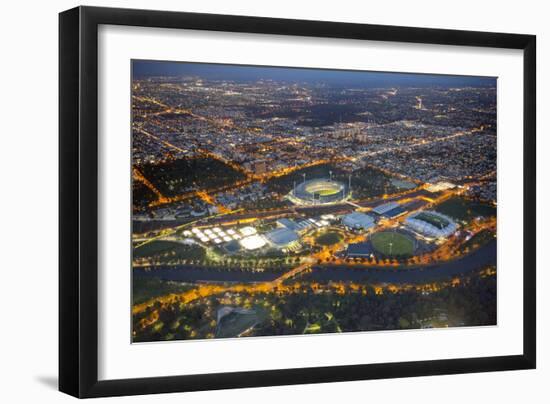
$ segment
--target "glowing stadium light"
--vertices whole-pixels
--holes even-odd
[[[217,234],[221,237],[225,237],[227,234],[223,231],[221,231]]]
[[[242,247],[248,250],[255,250],[260,248],[266,245],[266,242],[264,238],[259,235],[255,234],[256,235],[251,235],[242,239],[239,242]]]
[[[207,237],[200,237],[200,240],[205,243],[209,242],[211,240]]]
[[[257,230],[253,227],[249,226],[245,227],[243,227],[240,231],[243,236],[250,236],[256,234],[257,234]]]
[[[223,240],[227,242],[231,241],[232,240],[231,237],[227,236],[223,237]]]
[[[186,237],[190,237],[193,233],[191,231],[187,230],[186,229],[183,233],[184,236]]]
[[[222,231],[221,228],[217,227],[213,228],[213,231],[217,233],[221,232]]]
[[[422,211],[411,214],[405,221],[405,224],[410,228],[427,238],[433,238],[444,239],[453,233],[458,229],[458,225],[449,217],[440,213],[433,211]]]
[[[347,199],[350,195],[349,187],[347,188],[343,183],[330,179],[319,178],[306,181],[304,177],[304,182],[295,186],[288,197],[293,203],[300,205],[312,205],[337,203]]]
[[[227,230],[227,233],[230,235],[232,235],[236,234],[235,230],[231,229]]]
[[[223,241],[219,238],[215,238],[213,241],[215,242],[213,243],[219,244]]]
[[[193,228],[191,231],[196,234],[197,233],[202,232],[197,228]]]
[[[207,229],[203,232],[208,235],[213,234],[213,231],[211,229]]]

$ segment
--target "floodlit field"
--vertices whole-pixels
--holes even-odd
[[[374,248],[381,253],[387,256],[403,256],[412,255],[414,251],[414,240],[406,235],[400,233],[387,231],[389,232],[382,232],[376,233],[371,236],[371,242]]]
[[[131,246],[132,342],[145,342],[315,334],[488,325],[496,324],[497,198],[497,78],[402,73],[253,66],[172,61],[133,60],[130,86],[132,209]]]
[[[341,191],[338,189],[321,189],[323,190],[315,191],[315,193],[320,195],[323,196],[333,195]]]

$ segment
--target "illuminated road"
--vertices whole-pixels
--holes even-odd
[[[393,269],[381,266],[367,267],[348,265],[321,265],[313,266],[313,271],[304,278],[309,281],[346,281],[380,283],[419,283],[432,282],[450,277],[462,275],[489,265],[496,265],[497,255],[497,240],[492,241],[466,255],[453,260],[426,265],[409,266],[404,269],[397,268]]]
[[[211,216],[200,219],[202,226],[211,225],[219,225],[223,224],[230,225],[264,219],[272,219],[300,215],[343,214],[350,213],[357,208],[345,202],[339,204],[311,206],[293,206],[260,211],[245,211],[241,208],[237,213],[227,214],[223,216]],[[412,201],[416,199],[425,201],[428,203],[440,202],[442,200],[458,194],[463,191],[457,190],[450,190],[441,196],[437,197],[420,188],[389,196],[385,196],[363,199],[365,200],[354,201],[355,205],[360,206],[365,212],[382,203],[397,201]],[[186,224],[181,220],[160,220],[158,221],[149,221],[147,225],[149,231],[159,230]],[[193,196],[197,196],[197,192],[193,192]],[[139,228],[139,222],[135,223]]]
[[[159,201],[165,201],[166,199],[162,194],[141,172],[138,168],[134,167],[133,170],[133,179],[142,183],[150,190],[156,195]]]
[[[279,288],[283,281],[300,273],[307,272],[303,276],[311,282],[320,281],[336,281],[368,282],[374,284],[388,283],[397,285],[402,284],[422,284],[428,282],[433,282],[446,278],[462,275],[481,268],[487,265],[496,264],[496,239],[489,243],[465,256],[451,261],[429,265],[419,265],[403,269],[393,269],[381,266],[376,266],[368,268],[344,266],[313,265],[306,263],[276,279],[258,283],[257,273],[238,271],[216,271],[217,277],[212,273],[207,277],[203,274],[202,279],[198,271],[189,272],[189,268],[178,269],[165,266],[149,271],[142,269],[134,269],[134,276],[146,278],[153,277],[168,280],[188,282],[207,281],[215,284],[200,284],[193,290],[180,294],[172,294],[153,299],[142,304],[133,306],[133,314],[139,313],[152,306],[157,302],[168,304],[180,302],[189,302],[204,297],[227,292],[267,293]],[[235,285],[220,284],[224,282],[240,282]],[[188,275],[198,275],[196,280]]]
[[[286,280],[293,278],[310,268],[312,264],[316,262],[316,256],[315,256],[305,258],[305,262],[280,276],[272,282],[272,286],[274,287],[282,283]]]
[[[303,259],[296,266],[284,272],[269,270],[246,271],[239,267],[235,257],[228,261],[235,265],[235,269],[190,265],[134,267],[133,277],[150,277],[194,283],[193,289],[185,292],[158,297],[132,308],[133,313],[139,313],[158,304],[165,305],[191,302],[197,299],[229,292],[234,293],[288,293],[292,287],[287,280],[294,279],[305,280],[313,288],[316,282],[360,282],[372,285],[383,284],[408,285],[412,283],[435,282],[447,277],[459,276],[483,266],[496,263],[496,240],[492,240],[481,246],[463,248],[466,232],[470,236],[486,230],[496,233],[496,221],[473,221],[430,251],[420,254],[403,263],[388,259],[383,262],[339,258],[335,253],[343,250],[351,241],[351,234],[346,234],[341,242]],[[471,135],[485,129],[481,127],[469,130],[459,131],[443,137],[405,142],[389,147],[360,152],[352,157],[336,156],[330,151],[313,156],[309,155],[305,145],[293,144],[296,148],[304,147],[301,153],[308,156],[305,163],[292,166],[293,162],[282,160],[286,168],[264,173],[257,173],[237,162],[227,158],[216,145],[196,148],[199,155],[219,161],[244,175],[245,179],[225,186],[208,189],[200,189],[168,197],[160,191],[163,187],[148,179],[136,166],[132,171],[133,179],[140,182],[156,196],[149,208],[196,198],[217,207],[219,214],[182,223],[175,220],[159,222],[159,228],[149,233],[155,236],[145,239],[143,234],[134,233],[134,241],[139,247],[155,240],[176,239],[174,235],[180,230],[190,226],[234,225],[286,217],[299,218],[331,213],[339,216],[354,211],[369,212],[372,208],[385,202],[416,203],[408,208],[409,213],[432,206],[465,191],[460,188],[444,191],[436,194],[427,192],[419,180],[370,165],[389,175],[407,180],[421,187],[410,191],[327,206],[294,206],[261,211],[229,210],[215,199],[217,193],[237,190],[256,182],[262,182],[313,166],[369,158],[421,147],[429,149],[432,145]],[[165,155],[172,159],[173,151],[186,155],[190,152],[184,138],[177,139],[178,128],[165,123],[162,116],[166,114],[178,114],[205,122],[201,125],[211,131],[223,133],[227,128],[252,135],[262,133],[272,137],[271,144],[262,147],[260,153],[275,151],[287,140],[280,136],[272,136],[257,128],[240,127],[230,119],[220,119],[203,116],[189,109],[173,107],[153,98],[132,96],[134,100],[156,105],[160,111],[144,113],[143,118],[151,118],[150,122],[162,130],[153,133],[134,123],[133,129],[158,143],[160,151],[171,150]],[[402,225],[404,217],[380,219],[375,229],[397,228]],[[159,318],[159,310],[155,307],[140,325],[145,326],[155,323]],[[491,171],[475,181],[493,180],[495,172]],[[314,233],[308,233],[301,239],[305,246],[310,242],[307,238],[314,239]],[[416,97],[416,109],[424,109],[421,97]],[[397,89],[386,93],[385,98],[397,94]],[[469,178],[464,178],[464,185],[475,183]],[[134,230],[141,225],[134,223]]]
[[[317,160],[302,164],[271,172],[262,174],[255,174],[246,169],[241,165],[236,163],[206,149],[202,148],[197,150],[204,157],[208,157],[219,161],[229,166],[235,170],[245,175],[246,179],[225,186],[197,191],[189,192],[172,197],[162,197],[159,192],[154,192],[160,198],[149,205],[155,207],[162,205],[181,201],[192,198],[198,195],[198,192],[206,192],[210,194],[235,190],[248,185],[255,180],[265,182],[271,179],[283,176],[299,170],[329,163],[336,163],[351,160],[347,157],[340,157],[331,159]],[[187,151],[172,143],[159,137],[140,127],[134,127],[135,130],[159,142],[165,146],[181,153],[187,153]],[[138,180],[149,183],[154,189],[154,186],[141,174]]]
[[[282,279],[276,272],[270,271],[258,272],[235,270],[222,271],[208,267],[194,266],[170,266],[166,265],[158,266],[154,269],[146,268],[134,268],[134,277],[143,278],[156,278],[165,280],[192,283],[245,283],[249,284],[264,283],[276,286],[275,284],[300,274],[305,279],[328,281],[358,281],[363,280],[372,282],[405,283],[421,283],[450,276],[456,276],[482,266],[496,263],[496,239],[464,256],[451,261],[426,265],[414,265],[403,268],[390,268],[380,265],[374,265],[367,267],[360,265],[305,264],[291,274]]]
[[[372,157],[381,154],[402,150],[408,150],[414,148],[442,142],[452,139],[470,135],[485,130],[483,125],[478,128],[474,128],[469,130],[464,131],[460,131],[450,135],[436,138],[431,140],[421,140],[409,143],[399,146],[389,147],[375,151],[361,153],[359,157]]]
[[[326,257],[326,249],[305,259],[300,265],[271,280],[257,282],[265,276],[258,276],[257,272],[230,271],[218,271],[219,278],[209,279],[210,282],[227,282],[238,281],[237,285],[199,285],[196,289],[180,294],[172,294],[153,299],[145,303],[133,307],[133,313],[139,313],[158,302],[162,304],[169,304],[177,302],[189,302],[196,299],[224,292],[233,292],[266,293],[280,287],[284,281],[304,274],[325,280],[344,280],[349,276],[353,281],[370,274],[371,280],[379,282],[386,281],[396,283],[402,282],[410,283],[413,279],[418,282],[425,282],[429,279],[424,275],[453,276],[470,271],[484,265],[496,263],[496,239],[483,247],[463,255],[459,254],[458,247],[452,237],[446,244],[427,255],[416,257],[418,261],[417,265],[404,265],[400,268],[393,264],[377,265],[359,265],[355,262],[349,263],[339,260],[332,264],[318,265],[316,261]],[[196,283],[197,279],[178,279],[178,276],[192,275],[189,271],[180,272],[184,267],[161,266],[153,269],[134,268],[134,276],[153,276],[171,280],[178,280]],[[497,224],[495,219],[482,222],[473,222],[469,227],[476,232],[486,229],[493,229]],[[192,223],[187,223],[177,228],[173,229],[168,233],[163,232],[158,236],[145,242],[165,237]],[[389,219],[384,226],[392,226],[402,218],[393,220]],[[441,194],[440,198],[446,198],[454,193],[449,190]],[[206,273],[194,271],[195,275],[204,280]],[[439,262],[434,261],[434,257],[440,257]],[[202,269],[208,271],[208,266]]]
[[[287,175],[295,171],[314,166],[330,163],[335,163],[354,160],[358,158],[370,157],[391,152],[419,147],[450,140],[459,137],[471,135],[483,130],[483,126],[465,131],[460,131],[450,135],[429,140],[422,140],[413,142],[398,146],[388,147],[380,150],[364,152],[353,158],[344,156],[328,159],[320,159],[279,170],[261,174],[255,174],[236,163],[218,154],[202,148],[197,150],[204,156],[212,158],[222,162],[237,171],[242,173],[246,176],[246,180],[220,189],[209,189],[204,191],[210,194],[217,192],[234,190],[249,184],[254,180],[258,180],[264,182],[270,179]],[[140,127],[134,127],[135,130],[149,137],[178,152],[187,153],[187,151],[178,146],[151,133]],[[191,192],[169,198],[158,198],[158,200],[151,204],[151,207],[159,206],[164,204],[182,201],[194,197],[196,193]],[[169,106],[152,99],[137,98],[157,104],[168,111],[188,114],[196,118],[210,121],[210,119],[194,114],[189,110],[182,110],[170,108]],[[401,177],[418,184],[417,180],[408,177],[404,175],[397,175]],[[243,129],[249,131],[248,127]]]

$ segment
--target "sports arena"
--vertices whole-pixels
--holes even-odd
[[[350,187],[338,181],[325,178],[313,179],[296,184],[287,198],[294,203],[300,205],[318,205],[331,204],[341,202],[349,198],[351,193],[350,191]]]
[[[411,228],[416,232],[421,234],[426,237],[431,238],[445,238],[449,236],[457,230],[458,226],[451,218],[438,212],[432,211],[422,211],[410,215],[405,221],[406,225]]]

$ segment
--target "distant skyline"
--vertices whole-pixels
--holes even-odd
[[[133,61],[134,83],[131,87],[132,229],[131,240],[132,284],[132,343],[321,334],[497,325],[497,78],[442,75],[150,61]]]
[[[496,87],[496,77],[460,76],[432,74],[353,71],[302,68],[286,67],[272,67],[220,64],[139,60],[132,60],[132,73],[134,78],[139,79],[162,76],[196,76],[209,80],[224,80],[240,82],[251,82],[261,80],[269,80],[293,82],[324,83],[331,86],[378,87],[393,87],[408,86],[429,87],[433,86],[452,87]]]

